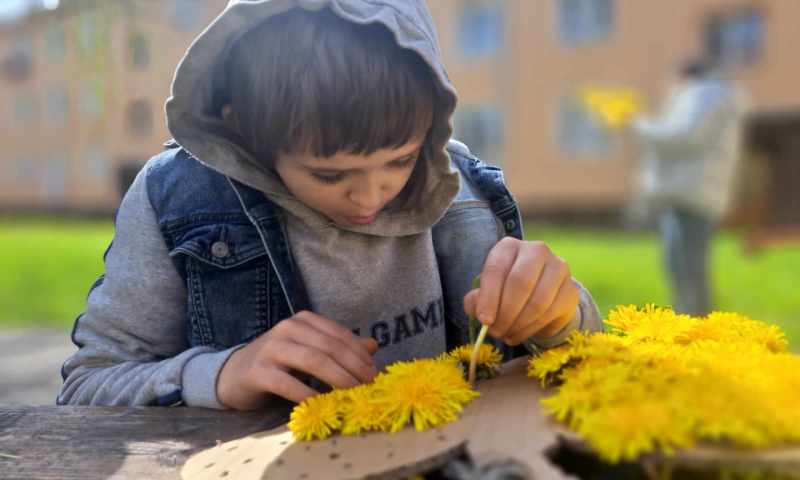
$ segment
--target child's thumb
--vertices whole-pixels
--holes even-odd
[[[464,309],[465,313],[469,316],[476,317],[476,313],[478,298],[478,294],[480,290],[476,288],[470,291],[465,295],[464,300]]]

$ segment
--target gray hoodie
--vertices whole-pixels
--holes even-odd
[[[438,222],[464,221],[483,248],[463,260],[465,285],[479,272],[488,251],[505,233],[488,206],[452,166],[445,148],[465,150],[464,146],[450,141],[450,120],[457,98],[442,65],[432,21],[423,0],[233,0],[219,17],[197,38],[178,67],[166,109],[169,129],[178,143],[198,161],[219,172],[260,191],[284,210],[288,237],[294,259],[306,285],[312,310],[364,335],[372,335],[382,345],[375,357],[378,367],[397,360],[437,355],[445,349],[442,282],[435,248],[450,248],[459,238],[435,238],[431,228]],[[345,228],[337,226],[293,197],[275,175],[262,167],[241,148],[219,135],[222,120],[207,113],[218,63],[234,40],[267,18],[297,6],[311,10],[327,7],[339,16],[356,23],[380,22],[391,30],[400,46],[414,50],[429,64],[437,79],[439,104],[430,136],[434,149],[425,163],[427,184],[406,207],[383,211],[372,224]],[[239,345],[220,352],[206,346],[188,347],[186,340],[186,289],[171,260],[147,193],[147,165],[123,200],[118,214],[116,237],[107,255],[105,280],[91,292],[86,312],[77,321],[73,340],[82,348],[64,365],[65,383],[58,403],[89,404],[147,404],[171,391],[180,390],[182,403],[221,409],[215,390],[216,379],[227,358]],[[575,328],[600,329],[600,320],[589,294],[583,290],[580,307],[569,326],[554,338],[534,342],[542,348],[558,344]]]

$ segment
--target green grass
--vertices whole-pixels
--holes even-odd
[[[88,289],[103,270],[102,256],[113,233],[111,222],[35,220],[0,220],[0,327],[45,326],[69,328],[77,314],[83,310]],[[569,262],[574,275],[590,289],[603,314],[618,304],[671,304],[663,269],[658,238],[653,234],[579,228],[563,228],[527,224],[529,237],[547,241],[554,251]],[[735,235],[725,234],[716,236],[712,258],[716,307],[721,310],[733,311],[782,326],[795,350],[800,348],[800,294],[796,291],[800,278],[800,246],[771,248],[756,256],[748,256],[743,253]]]
[[[0,327],[47,327],[70,328],[76,316],[84,309],[86,296],[91,285],[103,271],[102,256],[113,235],[112,221],[38,220],[10,220],[0,219],[0,322]]]

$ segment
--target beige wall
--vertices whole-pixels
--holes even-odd
[[[758,63],[742,71],[740,77],[757,108],[800,107],[800,93],[795,85],[800,65],[788,51],[800,38],[800,2],[781,0],[680,0],[660,1],[617,0],[613,32],[604,40],[581,46],[566,46],[559,38],[556,21],[558,0],[429,0],[449,72],[459,91],[462,106],[494,104],[502,111],[502,142],[491,161],[503,165],[512,190],[526,209],[591,209],[622,205],[630,195],[637,154],[636,146],[627,133],[614,134],[612,151],[605,155],[570,157],[558,145],[557,117],[561,98],[586,83],[637,88],[653,108],[657,106],[667,87],[672,66],[699,48],[703,22],[710,13],[754,6],[764,11],[766,28],[764,52]],[[0,61],[16,37],[27,36],[35,40],[33,76],[21,83],[12,83],[0,76],[0,208],[19,206],[112,210],[118,202],[116,169],[124,162],[140,163],[159,151],[161,142],[168,137],[163,118],[163,105],[175,65],[198,30],[178,31],[170,22],[169,1],[158,12],[152,8],[125,10],[101,1],[103,20],[109,27],[108,41],[92,56],[78,55],[75,45],[86,11],[45,12],[20,25],[0,27]],[[458,41],[458,24],[463,7],[478,4],[498,5],[502,9],[505,35],[502,49],[495,55],[477,60],[465,57]],[[31,94],[38,96],[46,118],[45,98],[48,87],[61,84],[68,87],[70,107],[68,122],[58,125],[44,119],[23,127],[14,127],[13,105],[18,95]],[[142,138],[129,131],[125,109],[135,100],[146,100],[152,108],[154,129]],[[60,63],[49,61],[44,54],[44,32],[51,23],[66,24],[66,58]],[[95,79],[104,91],[104,114],[94,120],[81,110],[83,83]],[[149,37],[151,62],[147,69],[137,70],[130,66],[128,42],[133,31]],[[58,179],[46,179],[49,158],[61,151],[68,156],[64,197],[48,192]],[[33,158],[36,165],[28,182],[19,180],[17,159]],[[205,2],[205,24],[226,4],[225,0]],[[104,153],[106,169],[91,168],[91,151],[99,147]],[[136,0],[128,4],[153,7],[149,0]]]
[[[117,170],[125,162],[142,163],[160,150],[162,142],[169,137],[164,120],[163,105],[168,95],[173,70],[194,37],[224,6],[225,0],[207,1],[196,27],[188,30],[176,29],[171,22],[170,2],[160,2],[161,9],[153,9],[149,0],[138,0],[130,2],[100,2],[98,8],[38,13],[22,24],[0,27],[0,59],[4,58],[16,39],[29,38],[33,45],[33,74],[23,82],[11,82],[6,78],[0,78],[0,115],[4,119],[0,124],[0,208],[7,210],[17,208],[70,209],[92,211],[112,211],[119,202]],[[153,129],[148,135],[135,136],[128,127],[127,110],[130,102],[145,100],[151,106]],[[52,122],[47,104],[47,88],[61,84],[68,90],[69,116],[65,122]],[[27,125],[15,125],[14,102],[21,95],[35,95],[39,103],[39,119]],[[138,31],[150,40],[150,63],[144,70],[132,67],[129,45],[130,35]],[[45,33],[52,24],[64,27],[66,58],[55,62],[46,55]],[[93,81],[102,106],[102,114],[96,117],[86,113],[84,86]],[[92,24],[98,46],[88,54],[81,54],[78,47],[85,24]],[[66,155],[67,164],[61,184],[63,195],[57,194],[57,178],[44,179],[57,170],[51,157],[58,153]],[[21,158],[34,177],[21,182],[18,173]]]
[[[719,12],[731,12],[743,7],[758,7],[765,15],[766,32],[763,55],[757,63],[740,71],[738,78],[750,93],[755,108],[800,107],[800,92],[794,84],[800,70],[800,62],[787,53],[787,46],[800,40],[797,20],[800,16],[800,3],[777,0],[672,0],[668,2],[645,2],[638,0],[617,0],[613,30],[607,39],[574,48],[561,42],[556,27],[557,1],[490,0],[469,2],[453,0],[430,2],[439,27],[441,42],[452,78],[462,94],[462,103],[499,102],[506,112],[503,155],[501,159],[491,159],[503,165],[510,185],[520,201],[529,211],[554,208],[591,208],[623,204],[630,195],[638,152],[634,142],[626,132],[615,135],[616,147],[607,155],[572,157],[562,152],[556,141],[559,99],[573,88],[588,84],[631,87],[641,91],[651,108],[657,107],[666,90],[673,66],[701,48],[701,33],[706,16]],[[457,10],[464,4],[500,4],[506,13],[506,48],[499,58],[471,64],[458,57],[456,44]]]

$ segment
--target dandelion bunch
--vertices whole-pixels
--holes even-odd
[[[455,351],[435,359],[423,359],[392,364],[371,383],[348,389],[341,389],[308,398],[294,408],[288,426],[297,440],[305,441],[326,438],[337,431],[349,435],[370,431],[385,431],[395,433],[410,423],[418,430],[423,430],[456,420],[463,407],[480,394],[467,383],[456,359],[459,355]],[[487,361],[495,358],[491,353],[487,353]]]
[[[669,454],[676,449],[689,447],[700,441],[720,441],[748,447],[765,447],[800,442],[800,357],[787,353],[787,343],[781,329],[732,313],[715,313],[703,318],[677,314],[669,309],[648,305],[643,308],[619,306],[608,317],[609,332],[593,334],[574,332],[564,346],[550,350],[530,360],[528,374],[546,385],[556,385],[555,394],[541,401],[544,408],[558,420],[566,422],[597,450],[604,459],[613,462],[633,459],[643,453],[659,450]]]

